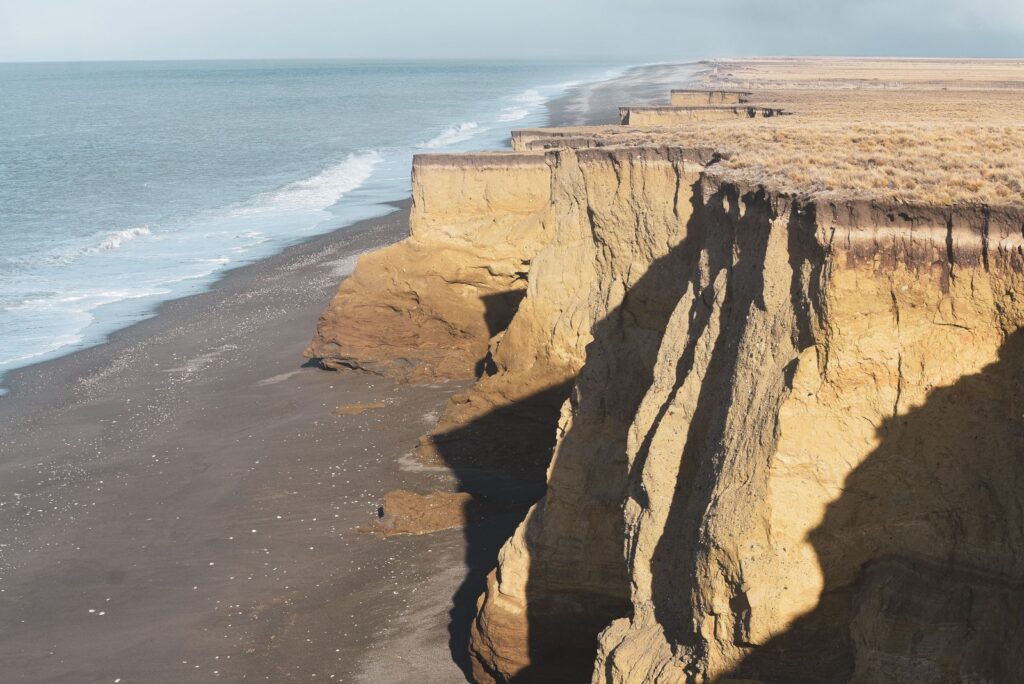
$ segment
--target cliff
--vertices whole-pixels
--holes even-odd
[[[532,254],[546,242],[548,230],[544,222],[550,195],[549,171],[542,154],[491,153],[475,155],[418,155],[413,164],[413,203],[410,216],[410,238],[361,257],[353,275],[346,279],[322,316],[306,354],[329,368],[353,367],[408,381],[436,378],[472,378],[486,362],[488,339],[507,325],[524,292]]]
[[[734,106],[633,106],[620,108],[620,123],[624,125],[655,126],[674,126],[684,123],[703,121],[730,120],[748,118],[781,116],[786,113],[783,109],[766,105],[747,104]]]
[[[473,388],[454,397],[436,429],[419,442],[419,458],[463,473],[502,469],[528,481],[543,476],[548,488],[501,550],[478,606],[469,647],[475,681],[1015,681],[1024,677],[1021,657],[1024,507],[1018,462],[1024,451],[1024,184],[1024,167],[1012,153],[1022,125],[1004,117],[1024,96],[1009,97],[971,122],[946,120],[976,95],[916,92],[865,100],[852,114],[836,104],[851,96],[823,89],[811,95],[771,93],[794,117],[673,118],[672,122],[631,125],[516,131],[513,153],[417,157],[411,235],[402,243],[363,258],[326,313],[309,352],[330,367],[351,365],[407,379],[478,376]],[[960,154],[969,142],[987,146],[988,173]]]
[[[992,616],[979,634],[969,608],[947,611],[948,595],[983,596],[988,607],[1016,588],[1023,569],[1014,562],[1019,514],[982,533],[1014,503],[1015,477],[1002,477],[1023,445],[1021,418],[1012,412],[1016,368],[990,369],[1021,324],[1022,213],[987,209],[958,212],[854,203],[820,204],[718,181],[694,170],[667,177],[649,159],[668,152],[585,150],[573,160],[586,178],[615,165],[619,173],[576,187],[596,264],[613,265],[594,281],[586,358],[561,419],[546,495],[507,544],[481,604],[473,641],[478,681],[503,681],[517,675],[569,682],[590,673],[595,638],[604,625],[595,681],[678,681],[732,676],[765,681],[917,679],[940,666],[922,659],[905,630],[929,635],[929,650],[963,649],[940,673],[945,681],[961,671],[1003,680],[1020,674],[1019,662],[994,660],[983,644],[1009,638],[1018,628],[1016,615]],[[888,426],[938,389],[981,371],[974,391],[908,427]],[[978,566],[978,544],[967,532],[1015,541]],[[970,429],[950,418],[970,406],[982,411],[967,423],[984,426],[989,414],[1001,428]],[[972,516],[979,486],[997,498]],[[901,589],[889,588],[891,564],[904,564]],[[881,563],[878,579],[865,585],[858,574]],[[920,605],[895,610],[886,603],[904,598]],[[987,456],[964,463],[980,442]],[[649,235],[657,246],[636,258]],[[892,447],[882,443],[888,431],[899,430]],[[929,485],[943,470],[953,482]],[[854,611],[871,598],[874,614]],[[576,261],[557,270],[580,273]],[[624,262],[632,282],[613,267]],[[921,581],[931,587],[904,595]]]
[[[1016,645],[1021,522],[1015,463],[1024,445],[1017,387],[1021,377],[1022,213],[809,203],[751,188],[709,185],[702,194],[718,220],[701,241],[701,257],[664,337],[651,384],[630,427],[627,455],[630,490],[625,502],[626,552],[632,587],[632,616],[615,621],[602,635],[595,681],[678,681],[728,678],[771,681],[1015,681],[1024,671]]]
[[[670,105],[677,106],[726,105],[744,103],[752,93],[740,91],[734,91],[695,89],[672,89],[670,93]]]

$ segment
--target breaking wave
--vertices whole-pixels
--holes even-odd
[[[335,204],[347,194],[363,185],[370,177],[381,158],[379,152],[371,151],[351,154],[341,163],[328,167],[311,177],[291,183],[277,190],[259,194],[230,213],[236,216],[264,215],[302,211],[316,211],[325,210]]]
[[[536,89],[529,89],[511,97],[507,100],[510,104],[504,108],[498,118],[499,122],[504,123],[518,121],[524,119],[532,113],[539,107],[548,101],[549,98]]]
[[[478,122],[472,121],[466,122],[450,128],[428,141],[417,146],[421,149],[437,149],[442,148],[471,139],[475,136],[479,128]]]
[[[145,225],[134,227],[110,233],[97,245],[82,251],[85,253],[94,253],[116,249],[120,247],[125,243],[141,236],[147,236],[151,234],[149,227]]]

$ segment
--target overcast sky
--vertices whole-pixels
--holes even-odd
[[[493,0],[0,0],[0,61],[144,59],[356,57],[377,58],[449,57],[534,57],[631,59],[637,61],[765,54],[895,55],[1024,57],[1024,0],[519,0],[510,3]]]

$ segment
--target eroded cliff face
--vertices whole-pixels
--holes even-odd
[[[630,493],[626,503],[627,554],[633,586],[632,616],[615,621],[603,634],[594,680],[614,682],[736,679],[781,681],[1014,681],[1024,673],[1019,653],[1022,522],[1019,459],[1024,450],[1019,391],[1021,377],[1021,215],[1010,212],[913,210],[889,211],[868,205],[805,205],[775,198],[764,212],[765,199],[747,191],[739,205],[769,218],[736,233],[735,262],[715,260],[713,244],[667,329],[654,379],[629,433]]]
[[[491,335],[507,326],[526,288],[525,278],[533,254],[548,241],[550,232],[545,222],[550,202],[550,172],[542,154],[495,153],[472,155],[419,155],[413,165],[413,205],[410,217],[411,237],[384,249],[363,255],[351,277],[345,280],[321,318],[315,336],[305,353],[329,368],[354,367],[409,381],[437,378],[469,378],[481,372]]]
[[[821,204],[718,181],[678,150],[590,150],[551,152],[554,240],[533,259],[528,294],[504,336],[491,344],[498,371],[476,388],[535,387],[546,378],[578,374],[570,401],[563,408],[546,494],[504,548],[480,605],[472,643],[478,681],[506,681],[518,676],[553,681],[584,679],[592,668],[595,635],[604,628],[594,681],[675,681],[732,678],[763,680],[1013,679],[1022,673],[1014,655],[994,656],[990,644],[1011,641],[1018,630],[1017,596],[1022,570],[1015,561],[1021,526],[1015,459],[1024,449],[1016,387],[1021,378],[1014,333],[1024,321],[1020,216],[1011,211],[880,207],[867,203]]]
[[[513,154],[419,157],[415,169],[412,237],[364,260],[333,302],[309,351],[329,366],[352,365],[407,378],[480,376],[475,386],[453,399],[437,427],[418,445],[420,459],[470,471],[501,467],[530,479],[546,467],[547,490],[503,548],[478,605],[470,647],[476,681],[680,682],[685,681],[1016,681],[1024,678],[1023,619],[1024,455],[1024,215],[1018,206],[936,206],[832,200],[788,193],[725,170],[715,149],[653,143],[647,133],[607,129],[518,132]]]
[[[621,508],[627,471],[624,458],[627,429],[649,377],[663,328],[679,292],[678,272],[688,270],[686,250],[682,248],[692,216],[693,189],[700,167],[682,149],[592,150],[551,152],[556,239],[533,260],[528,294],[494,354],[500,372],[480,385],[533,383],[529,377],[548,377],[550,367],[578,373],[570,400],[564,406],[557,429],[558,441],[548,472],[548,495],[532,510],[501,553],[498,570],[490,576],[473,633],[474,674],[479,681],[504,681],[512,675],[569,681],[592,669],[597,634],[609,620],[628,609],[628,579],[621,546],[623,527]]]

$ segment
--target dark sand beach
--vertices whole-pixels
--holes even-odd
[[[0,399],[0,682],[175,682],[244,681],[463,682],[463,644],[482,579],[521,510],[486,520],[470,557],[463,529],[386,539],[356,531],[373,520],[384,493],[400,487],[418,491],[453,490],[458,480],[447,470],[421,468],[409,457],[418,437],[433,426],[448,397],[464,384],[402,385],[359,372],[326,372],[301,357],[320,313],[359,254],[400,239],[407,233],[408,202],[401,202],[394,213],[315,238],[268,259],[230,272],[206,293],[163,304],[156,316],[117,333],[100,346],[8,374],[9,396]],[[647,67],[600,86],[586,86],[550,106],[553,124],[614,121],[618,104],[662,100],[693,68]],[[357,415],[332,415],[339,404],[384,404]]]
[[[158,316],[117,334],[105,345],[11,374],[12,395],[0,403],[2,570],[0,601],[0,677],[3,681],[148,682],[313,679],[355,680],[372,646],[400,627],[407,612],[427,613],[436,619],[436,662],[418,663],[431,678],[459,675],[447,656],[447,612],[450,593],[419,592],[438,567],[461,571],[460,532],[387,541],[353,531],[372,520],[383,491],[399,486],[445,486],[445,474],[403,470],[397,461],[431,425],[453,386],[403,387],[360,373],[332,374],[305,363],[301,355],[317,317],[357,254],[400,238],[406,231],[407,204],[393,214],[324,236],[227,276],[208,293],[164,304]],[[336,404],[383,402],[386,407],[355,416],[332,416]]]

